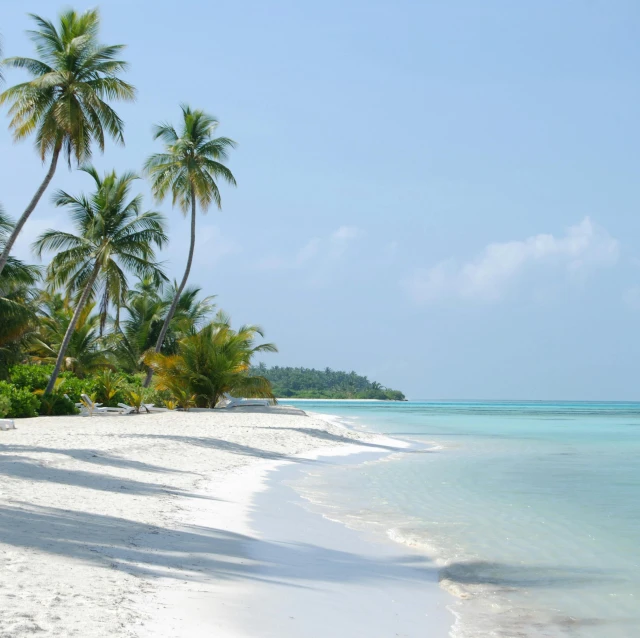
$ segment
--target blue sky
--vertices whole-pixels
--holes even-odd
[[[281,350],[266,363],[355,370],[417,398],[639,399],[640,246],[640,130],[638,125],[640,4],[621,0],[397,2],[192,2],[102,2],[103,42],[128,44],[125,56],[132,64],[128,79],[140,89],[137,103],[117,107],[126,122],[126,149],[110,146],[94,163],[101,169],[138,169],[148,154],[160,149],[151,139],[151,124],[163,120],[178,121],[180,101],[218,116],[221,132],[240,143],[230,162],[239,188],[223,187],[223,211],[200,217],[193,279],[239,322],[259,322]],[[44,173],[29,142],[14,146],[5,127],[0,128],[0,200],[14,216],[22,210]],[[38,0],[3,5],[0,25],[6,55],[32,55],[26,9],[52,18],[59,6]],[[50,206],[49,196],[57,187],[75,191],[90,187],[90,178],[61,168],[19,242],[18,254],[29,257],[28,244],[47,226],[65,227],[65,213]],[[141,180],[148,207],[161,209],[170,220],[171,246],[163,256],[172,275],[179,276],[186,260],[188,225],[169,204],[155,205]],[[23,78],[11,71],[9,84]]]

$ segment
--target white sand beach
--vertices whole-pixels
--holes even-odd
[[[201,413],[169,413],[133,416],[58,417],[18,420],[17,429],[0,433],[0,638],[39,635],[93,637],[269,636],[280,621],[277,604],[293,594],[300,614],[309,621],[280,635],[314,636],[322,610],[313,607],[313,600],[363,602],[377,591],[374,602],[385,618],[384,633],[368,632],[368,636],[427,634],[388,633],[407,622],[416,627],[415,608],[426,628],[429,622],[421,605],[443,608],[434,571],[401,563],[402,548],[363,543],[354,532],[297,507],[292,514],[282,505],[292,498],[256,502],[271,469],[288,461],[309,462],[320,454],[384,449],[393,442],[350,431],[290,408],[244,409]],[[387,614],[382,608],[385,597],[408,596],[411,590],[419,597],[411,614],[405,604]],[[360,611],[346,606],[334,620],[345,630],[331,635],[350,636]],[[274,614],[260,631],[263,608],[247,609],[251,600],[270,600],[269,609]],[[320,597],[313,595],[314,580],[322,582]],[[431,636],[445,636],[443,625]],[[274,517],[274,507],[283,511]]]

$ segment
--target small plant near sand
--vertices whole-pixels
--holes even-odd
[[[126,400],[129,405],[134,408],[135,413],[138,414],[143,411],[147,411],[144,406],[146,401],[146,394],[147,394],[143,388],[136,388],[134,389],[128,389],[126,392]]]
[[[176,410],[179,406],[180,408],[178,401],[174,399],[169,399],[164,402],[166,408],[170,410]]]
[[[0,418],[4,418],[9,414],[11,407],[11,402],[8,396],[0,395]]]
[[[116,405],[119,401],[117,400],[124,398],[124,390],[125,380],[121,375],[110,370],[103,370],[94,375],[94,390],[97,401],[110,406]]]

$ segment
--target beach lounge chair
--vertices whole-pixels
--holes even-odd
[[[136,408],[125,404],[123,403],[118,403],[119,408],[121,408],[121,414],[126,415],[134,413],[136,410]]]
[[[158,412],[163,412],[170,411],[166,408],[157,407],[153,404],[142,404],[140,407],[140,411],[146,411],[147,413]],[[123,410],[122,414],[130,414],[136,412],[136,408],[132,406],[129,406],[123,403],[118,403],[118,406]]]
[[[83,401],[81,404],[76,404],[76,407],[79,407],[82,416],[91,416],[94,414],[101,414],[114,413],[122,414],[122,409],[106,406],[102,406],[102,403],[94,403],[90,397],[86,394],[80,394]]]
[[[16,429],[14,421],[10,419],[0,419],[0,431],[4,431],[9,430]]]
[[[223,401],[227,402],[219,407],[227,408],[231,408],[247,406],[266,406],[270,405],[270,401],[267,399],[253,399],[235,398],[228,394],[223,395]]]

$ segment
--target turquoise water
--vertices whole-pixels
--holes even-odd
[[[367,403],[299,402],[304,409],[343,417],[351,426],[430,444],[433,450],[394,455],[356,467],[342,466],[312,472],[297,487],[306,497],[349,525],[368,527],[426,551],[442,566],[441,585],[456,597],[452,609],[457,619],[452,635],[466,638],[534,636],[589,638],[635,638],[640,635],[640,403],[455,402]]]

